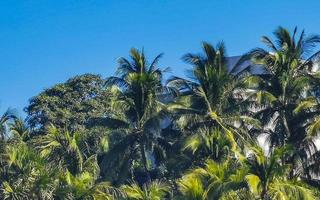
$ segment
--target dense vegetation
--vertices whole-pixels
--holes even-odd
[[[30,100],[30,104],[26,107],[27,119],[21,119],[9,110],[0,118],[0,199],[93,199],[148,200],[173,199],[180,200],[233,200],[268,199],[283,200],[307,200],[320,199],[320,156],[318,135],[320,131],[320,97],[319,93],[320,71],[318,64],[320,53],[317,49],[317,45],[320,41],[320,36],[300,34],[295,28],[292,34],[280,26],[274,33],[274,38],[262,37],[262,42],[266,45],[266,49],[256,48],[245,54],[234,62],[230,62],[226,54],[226,49],[222,41],[215,46],[208,43],[202,43],[203,52],[199,54],[188,53],[182,58],[189,66],[186,78],[173,76],[164,81],[168,69],[157,67],[162,54],[148,62],[143,51],[131,49],[129,59],[123,57],[119,59],[115,76],[104,78],[98,75],[87,74],[75,77],[64,83],[55,85]]]

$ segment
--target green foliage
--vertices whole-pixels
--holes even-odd
[[[13,111],[13,110],[8,109],[0,118],[0,134],[1,140],[5,140],[8,136],[8,132],[7,128],[8,122],[9,122],[16,118],[16,116]]]
[[[104,81],[99,75],[86,74],[74,77],[68,80],[64,83],[58,84],[53,87],[48,89],[36,96],[30,99],[30,103],[25,109],[28,115],[27,120],[30,127],[38,132],[42,133],[45,131],[45,127],[52,124],[59,129],[62,130],[78,131],[84,128],[88,121],[93,118],[103,116],[106,111],[108,103],[107,93],[104,85]]]
[[[246,188],[245,178],[246,172],[246,168],[241,166],[237,163],[233,161],[229,160],[222,163],[218,163],[212,160],[207,160],[204,167],[197,168],[193,170],[182,178],[179,183],[181,193],[182,193],[185,198],[190,199],[194,198],[197,199],[219,199],[226,193],[230,191],[239,189]]]
[[[189,72],[190,79],[185,79],[177,77],[172,77],[168,82],[168,86],[178,92],[178,99],[168,107],[176,114],[177,119],[176,124],[187,133],[193,136],[193,132],[203,132],[203,129],[210,128],[219,128],[222,134],[228,135],[232,134],[237,139],[244,141],[245,139],[249,140],[248,131],[248,125],[255,126],[259,126],[259,122],[253,119],[249,116],[242,115],[243,101],[240,92],[246,93],[243,89],[250,68],[239,69],[246,57],[242,57],[232,68],[230,72],[228,70],[225,45],[221,42],[215,47],[207,43],[203,43],[202,48],[205,55],[191,54],[187,54],[182,58],[194,67]],[[236,125],[241,124],[241,126]]]
[[[23,119],[15,118],[11,124],[10,123],[9,128],[12,135],[13,133],[13,138],[20,140],[25,142],[30,139],[30,132],[31,132],[29,128],[25,123]]]
[[[169,192],[170,188],[168,185],[160,181],[156,181],[146,184],[144,184],[141,188],[137,183],[133,183],[130,185],[125,185],[121,187],[122,189],[125,193],[128,199],[129,200],[160,200],[165,199]]]
[[[131,49],[129,59],[123,57],[119,58],[116,74],[103,80],[99,75],[86,74],[69,79],[67,82],[53,86],[30,100],[29,106],[25,109],[28,114],[26,120],[19,119],[10,109],[0,117],[0,199],[26,199],[129,200],[157,200],[164,199],[189,200],[311,200],[320,198],[320,152],[317,145],[320,128],[320,113],[319,94],[320,72],[314,65],[319,63],[320,53],[314,50],[320,41],[320,36],[316,35],[306,36],[303,30],[300,35],[295,28],[292,34],[285,28],[279,27],[274,33],[275,39],[263,36],[262,41],[268,49],[256,48],[234,61],[228,59],[225,46],[221,41],[215,46],[205,42],[202,45],[202,54],[186,54],[182,59],[191,66],[186,78],[172,77],[164,84],[164,76],[167,69],[158,68],[158,62],[164,54],[159,54],[149,63],[143,50]],[[252,73],[252,68],[256,68],[256,73]]]
[[[119,58],[118,63],[117,76],[108,78],[107,83],[111,88],[111,93],[112,103],[110,107],[112,113],[101,120],[110,121],[119,125],[111,131],[111,134],[121,134],[122,137],[118,143],[111,147],[109,151],[103,155],[103,159],[101,165],[106,167],[102,168],[110,177],[110,168],[121,169],[121,171],[113,171],[118,178],[117,182],[123,182],[129,175],[134,176],[133,171],[142,170],[146,177],[146,181],[150,181],[150,171],[155,169],[156,163],[160,163],[164,155],[161,143],[162,139],[161,132],[162,131],[161,122],[166,117],[166,109],[164,104],[159,100],[165,90],[162,84],[162,74],[164,70],[159,69],[156,65],[161,56],[161,54],[156,57],[150,64],[148,64],[143,51],[141,52],[133,48],[130,52],[131,62],[124,58]],[[143,183],[145,181],[139,180]]]
[[[2,183],[0,196],[3,199],[53,199],[56,186],[55,177],[58,172],[45,162],[34,150],[29,147],[24,143],[20,143],[15,146],[7,146],[5,150],[1,155],[1,174],[0,178]]]
[[[39,151],[41,156],[46,159],[50,162],[57,164],[61,169],[66,168],[73,173],[81,172],[83,167],[83,153],[81,152],[80,145],[82,139],[80,133],[60,132],[56,127],[50,127],[47,134],[45,135],[34,138],[34,142],[36,147]]]
[[[211,131],[207,129],[199,129],[196,134],[187,137],[185,143],[183,147],[184,150],[191,150],[193,154],[201,154],[197,157],[203,158],[204,160],[210,158],[216,160],[221,160],[226,159],[226,157],[230,156],[230,150],[232,146],[233,141],[229,138],[225,136],[224,136],[223,132],[218,129],[211,130]],[[207,155],[207,157],[204,156]]]
[[[318,62],[319,52],[315,50],[316,45],[320,43],[320,35],[314,35],[306,36],[303,30],[299,36],[296,27],[292,35],[286,28],[280,27],[274,32],[275,37],[275,41],[265,36],[262,39],[268,49],[267,50],[258,48],[253,50],[249,53],[256,64],[261,64],[266,73],[252,75],[260,80],[256,87],[250,88],[255,91],[251,97],[251,99],[258,109],[254,116],[262,122],[263,127],[262,131],[258,131],[257,135],[262,133],[267,135],[267,141],[272,148],[278,146],[290,145],[294,148],[294,152],[286,160],[297,168],[306,168],[308,165],[308,160],[317,150],[314,143],[319,131],[319,105],[317,97],[314,94],[314,83],[318,78],[314,75],[317,70],[313,65]],[[294,176],[297,170],[292,170],[290,176]]]

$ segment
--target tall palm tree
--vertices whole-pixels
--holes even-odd
[[[246,92],[246,76],[250,71],[250,66],[246,67],[242,63],[248,58],[245,56],[241,57],[231,69],[228,69],[228,64],[224,42],[218,43],[216,47],[208,43],[204,42],[202,46],[204,55],[192,54],[186,54],[183,59],[194,67],[188,73],[189,79],[185,79],[177,77],[172,77],[168,82],[168,86],[179,95],[176,102],[169,107],[176,113],[177,118],[175,122],[179,127],[191,137],[193,137],[186,140],[194,144],[196,138],[193,134],[203,133],[203,129],[210,129],[210,132],[214,133],[213,128],[222,133],[231,143],[230,149],[236,147],[235,140],[242,141],[243,144],[245,140],[251,139],[248,133],[249,128],[248,123],[258,128],[259,122],[248,116],[242,115],[243,109],[242,104],[244,100]],[[191,144],[186,146],[193,146]]]
[[[255,49],[250,52],[253,62],[260,65],[262,73],[253,75],[252,80],[253,89],[255,90],[252,96],[255,103],[255,116],[260,119],[264,127],[262,133],[268,135],[267,140],[272,148],[278,146],[290,144],[295,148],[295,154],[289,159],[292,164],[298,159],[300,163],[306,163],[306,160],[317,151],[314,142],[314,138],[319,132],[319,104],[318,100],[315,96],[313,88],[313,83],[318,79],[316,75],[318,72],[314,65],[319,59],[320,51],[314,52],[316,44],[320,43],[320,36],[316,35],[306,36],[303,30],[299,36],[296,27],[291,35],[286,28],[280,27],[274,32],[275,38],[274,42],[269,37],[263,36],[262,40],[269,49],[267,50],[259,48]]]
[[[134,163],[141,163],[143,170],[147,177],[147,181],[150,182],[150,171],[159,161],[158,157],[162,154],[162,148],[159,141],[162,140],[161,133],[162,127],[161,123],[165,117],[165,106],[162,100],[165,90],[162,84],[162,79],[163,73],[167,70],[162,70],[156,66],[163,54],[159,54],[151,63],[147,62],[144,52],[141,52],[136,49],[131,49],[130,54],[131,59],[130,61],[123,57],[118,60],[117,76],[108,78],[106,85],[110,87],[111,97],[111,110],[104,120],[106,125],[112,129],[111,134],[118,133],[123,136],[121,141],[114,145],[107,154],[103,156],[101,164],[107,172],[108,166],[116,164],[123,171],[117,176],[122,177],[127,177],[129,171],[131,170]]]

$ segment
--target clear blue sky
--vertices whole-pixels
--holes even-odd
[[[86,73],[97,73],[107,76],[114,72],[117,58],[128,55],[128,51],[131,47],[144,48],[148,56],[152,57],[163,51],[165,56],[160,63],[163,66],[170,66],[176,74],[181,74],[188,67],[179,60],[185,52],[198,52],[202,41],[208,41],[214,43],[220,40],[225,40],[230,55],[239,55],[260,44],[260,36],[265,34],[270,35],[277,26],[281,25],[292,29],[296,26],[306,29],[307,33],[320,33],[320,1],[316,0],[303,1],[293,0],[229,0],[200,0],[196,1],[186,0],[76,0],[1,0],[0,5],[0,110],[2,112],[9,107],[18,109],[23,116],[22,109],[28,104],[28,99],[56,83],[62,82],[74,75]]]

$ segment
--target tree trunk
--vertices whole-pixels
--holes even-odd
[[[147,176],[147,183],[151,182],[150,171],[149,173],[147,160],[145,146],[143,145],[141,145],[141,148],[142,160],[145,172]]]
[[[285,111],[282,111],[282,116],[283,122],[285,129],[285,130],[287,134],[287,138],[291,136],[291,133],[288,123]]]
[[[262,190],[260,194],[260,196],[261,200],[265,200],[269,198],[267,198],[268,196],[268,182],[267,181],[263,181],[262,184]]]
[[[267,196],[267,189],[265,188],[264,187],[260,195],[261,200],[265,200]]]

